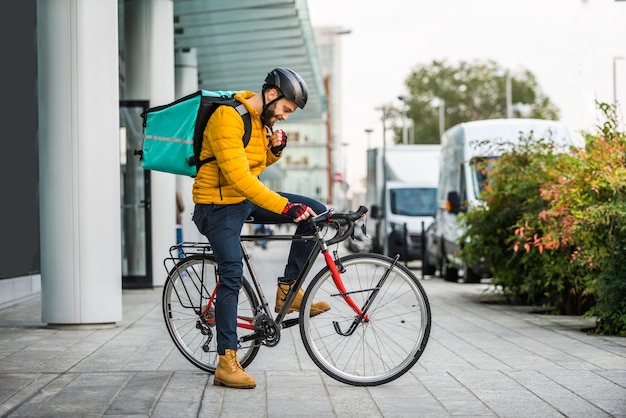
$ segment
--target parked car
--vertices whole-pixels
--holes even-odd
[[[425,275],[437,275],[441,276],[442,272],[442,259],[443,261],[442,253],[441,236],[437,228],[437,222],[435,219],[427,228],[425,234],[425,248],[422,263],[422,273]]]

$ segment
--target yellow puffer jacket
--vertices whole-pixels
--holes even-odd
[[[243,119],[236,110],[230,106],[221,106],[213,113],[204,131],[202,150],[200,156],[201,160],[214,156],[216,160],[203,165],[195,178],[193,189],[193,199],[195,203],[206,204],[237,204],[247,199],[259,206],[276,213],[281,213],[287,203],[287,199],[265,186],[258,177],[266,167],[279,160],[269,149],[264,127],[261,122],[259,113],[244,100],[253,96],[254,92],[241,92],[236,94],[235,98],[246,106],[251,116],[252,130],[249,144],[244,148],[242,139],[244,132]]]

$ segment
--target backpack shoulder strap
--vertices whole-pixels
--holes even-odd
[[[243,141],[244,149],[248,145],[251,135],[251,118],[250,114],[248,110],[243,103],[236,102],[239,104],[235,106],[235,108],[241,116],[243,120],[244,124],[244,135],[242,139]]]
[[[245,105],[235,100],[231,100],[220,104],[223,105],[228,105],[232,107],[239,113],[243,120],[244,126],[244,134],[242,138],[244,149],[249,144],[251,137],[251,117],[249,112]],[[202,160],[200,160],[197,165],[197,169],[199,170],[201,166],[205,164],[216,160],[215,156]]]

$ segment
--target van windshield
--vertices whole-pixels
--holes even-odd
[[[397,215],[412,216],[434,216],[436,209],[436,200],[437,188],[400,188],[400,189],[390,189],[390,208],[392,213]]]
[[[484,190],[488,183],[488,177],[498,159],[497,155],[487,157],[474,157],[470,162],[472,177],[472,183],[474,190],[474,195],[480,199],[480,195]]]

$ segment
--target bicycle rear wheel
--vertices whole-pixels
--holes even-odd
[[[163,315],[170,335],[179,351],[196,367],[214,374],[219,359],[217,351],[217,333],[215,328],[214,303],[208,303],[214,292],[218,279],[216,261],[212,255],[201,255],[197,254],[184,258],[170,271],[163,290],[162,301]],[[251,333],[245,326],[250,326],[256,313],[257,299],[249,282],[244,277],[243,286],[239,294],[238,307],[238,328],[239,336]],[[260,341],[249,341],[239,347],[237,357],[243,367],[249,365],[258,353]]]
[[[393,260],[386,256],[375,254],[356,254],[342,257],[340,271],[346,293],[340,293],[334,282],[329,268],[325,267],[315,276],[305,293],[300,312],[300,331],[303,343],[309,355],[319,368],[331,377],[341,382],[357,386],[375,386],[394,380],[406,373],[419,359],[427,344],[431,326],[431,310],[425,291],[413,273],[402,264],[396,264],[391,268]],[[354,310],[348,305],[343,296],[349,296],[362,310],[368,298],[372,297],[372,303],[366,313],[368,318],[360,321]],[[310,318],[310,310],[313,300],[327,301],[331,307],[330,311]],[[389,275],[381,285],[381,279],[390,268]]]

